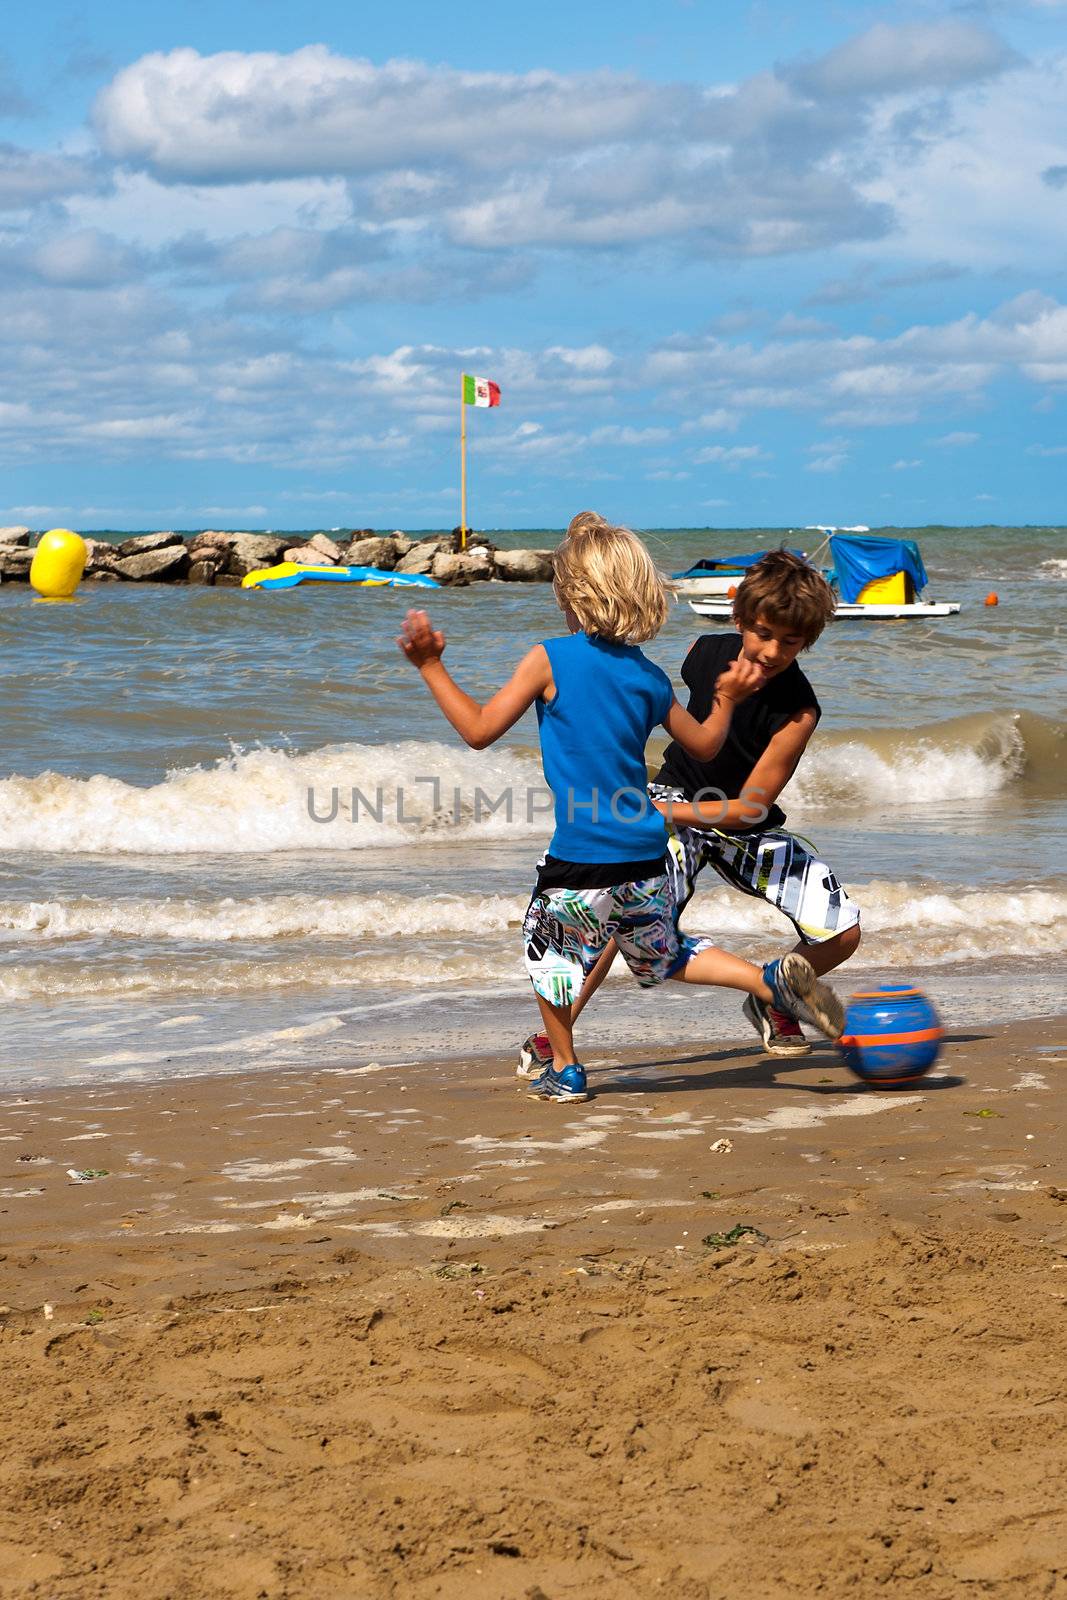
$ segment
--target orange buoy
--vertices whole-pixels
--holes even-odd
[[[991,592],[986,596],[984,604],[988,607],[995,606],[999,604],[998,596],[995,592]]]
[[[737,586],[730,586],[727,591],[727,598],[733,600],[737,594]]]

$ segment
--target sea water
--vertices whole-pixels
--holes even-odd
[[[531,713],[489,752],[470,752],[447,727],[395,643],[410,594],[319,585],[275,593],[145,585],[86,585],[73,605],[38,605],[24,584],[0,588],[4,710],[0,768],[0,1083],[57,1082],[510,1050],[535,1023],[519,935],[535,862],[551,832]],[[864,943],[839,984],[919,978],[952,1024],[976,1026],[1060,1008],[1067,964],[1064,600],[1067,595],[1067,537],[1061,528],[918,529],[933,597],[963,602],[960,616],[921,622],[832,623],[803,664],[825,709],[819,729],[782,801],[792,827],[816,843],[863,908]],[[548,585],[487,584],[425,596],[448,639],[446,663],[469,692],[487,697],[534,642],[561,630]],[[582,1027],[591,1055],[631,1041],[663,1046],[745,1038],[737,996],[677,987],[639,992],[621,967]],[[685,924],[756,960],[789,947],[791,929],[776,913],[705,874]],[[814,549],[817,535],[670,530],[647,535],[664,569],[781,541]],[[727,625],[697,618],[682,599],[649,652],[675,679],[692,638]],[[493,535],[504,545],[551,545],[554,532]]]

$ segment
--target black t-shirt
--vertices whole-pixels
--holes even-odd
[[[817,721],[822,712],[809,680],[795,663],[734,709],[728,735],[718,754],[710,762],[698,762],[673,741],[668,747],[656,782],[682,790],[689,801],[703,789],[719,791],[728,799],[736,799],[772,738],[797,712],[813,707]],[[736,634],[703,636],[693,645],[682,667],[682,678],[690,691],[688,710],[700,722],[711,713],[717,678],[741,653],[741,637]],[[751,825],[761,830],[779,827],[785,822],[785,813],[775,804],[764,821]],[[751,828],[734,828],[730,832],[749,832]]]

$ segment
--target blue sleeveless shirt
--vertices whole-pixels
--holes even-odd
[[[544,772],[555,801],[555,831],[548,850],[551,856],[573,863],[603,863],[645,860],[664,856],[667,839],[664,819],[647,801],[644,750],[650,732],[666,718],[674,697],[670,679],[636,647],[580,633],[542,642],[550,661],[556,692],[551,702],[536,701]]]

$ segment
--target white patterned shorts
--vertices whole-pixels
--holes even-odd
[[[713,941],[681,934],[677,927],[677,915],[670,881],[666,873],[652,878],[605,888],[551,888],[535,894],[526,913],[523,932],[527,970],[536,992],[554,1005],[570,1004],[577,998],[585,978],[613,938],[640,986],[652,987],[674,976],[699,950],[709,947]]]
[[[793,924],[801,940],[809,945],[824,942],[860,922],[860,908],[848,895],[831,868],[805,841],[781,828],[738,835],[681,826],[669,820],[667,865],[679,917],[692,897],[699,872],[709,864],[728,884],[748,895],[760,898],[779,909]],[[649,796],[660,803],[687,803],[683,791],[651,782]]]

